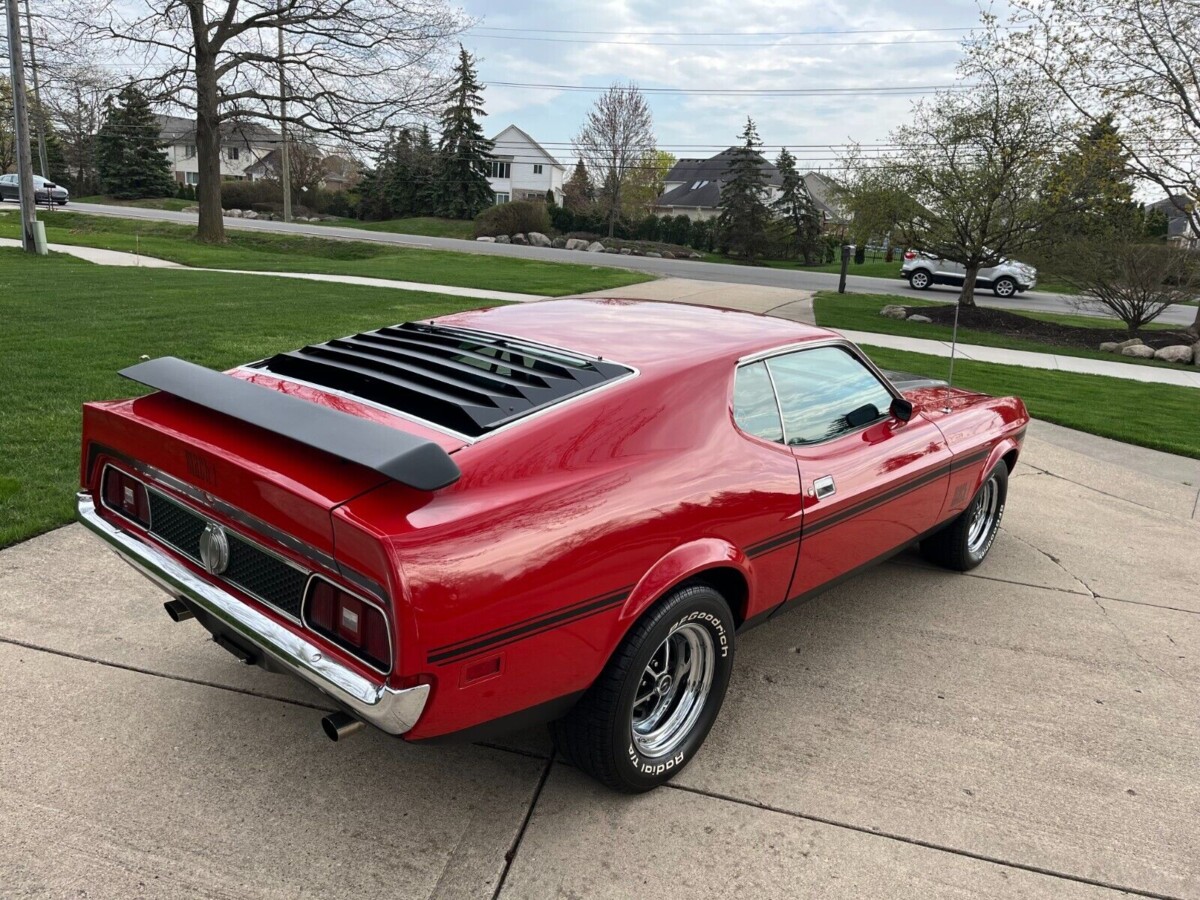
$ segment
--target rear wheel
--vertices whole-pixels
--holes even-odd
[[[975,568],[983,561],[993,543],[1003,515],[1006,498],[1008,469],[1002,460],[990,472],[966,510],[946,526],[921,542],[921,554],[931,561],[954,570],[965,571]]]
[[[1007,276],[1003,276],[995,281],[993,285],[993,292],[997,297],[1006,298],[1014,296],[1017,291],[1017,286],[1015,280]]]
[[[932,282],[930,274],[925,270],[921,269],[917,269],[910,274],[909,281],[911,287],[918,290],[924,290],[929,288]]]
[[[643,617],[629,632],[602,674],[570,713],[550,726],[556,745],[566,760],[614,790],[643,793],[665,782],[686,765],[701,746],[720,710],[732,668],[734,622],[728,606],[719,593],[704,584],[678,588]]]

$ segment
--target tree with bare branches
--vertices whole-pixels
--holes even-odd
[[[656,149],[652,116],[644,96],[634,83],[625,85],[614,84],[596,100],[574,142],[576,153],[586,169],[598,182],[597,198],[609,221],[609,237],[613,236],[616,221],[621,213],[623,192],[630,174]]]
[[[887,185],[893,199],[888,204],[889,216],[904,216],[894,224],[910,246],[965,267],[960,303],[974,306],[973,291],[979,271],[1027,252],[1038,244],[1046,228],[1079,206],[1075,191],[1047,189],[1068,128],[1033,84],[1016,82],[987,71],[969,73],[978,80],[968,89],[941,93],[932,100],[916,103],[907,124],[893,132],[889,142],[903,149],[883,160],[871,160],[878,170],[862,181],[871,186]]]
[[[1013,0],[1008,27],[988,15],[982,39],[974,43],[976,55],[1000,60],[1011,72],[1030,72],[1047,82],[1078,116],[1095,125],[1111,115],[1132,175],[1158,186],[1167,197],[1181,195],[1200,201],[1200,0],[1103,0]],[[1200,205],[1193,203],[1183,209],[1195,234],[1200,234]],[[1200,335],[1200,309],[1191,330]]]
[[[128,58],[139,56],[149,74],[134,80],[154,99],[190,109],[195,113],[198,168],[199,240],[223,241],[220,157],[223,126],[238,122],[269,122],[369,148],[383,142],[391,126],[431,113],[445,95],[445,50],[467,22],[442,0],[130,0],[112,1],[93,28],[95,37],[109,41]],[[286,101],[286,115],[280,115],[281,101]]]

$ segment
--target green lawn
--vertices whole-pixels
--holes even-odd
[[[319,224],[337,225],[343,227],[350,227],[368,231],[469,240],[474,240],[474,223],[469,220],[450,219],[435,217],[412,217],[381,221],[365,221],[348,218],[340,218],[336,221],[323,222]]]
[[[881,259],[876,261],[866,261],[862,264],[856,264],[851,260],[848,267],[848,275],[883,278],[893,278],[899,281],[902,259],[898,256],[893,262],[889,263]],[[766,261],[766,265],[773,268],[792,269],[811,272],[821,272],[838,274],[841,270],[840,260],[832,263],[810,266],[804,266],[794,260],[778,261],[780,260]]]
[[[73,198],[73,202],[134,207],[138,208],[157,209],[173,211],[181,211],[188,207],[195,206],[197,201],[174,198],[152,198],[133,200],[120,200],[101,195]]]
[[[8,248],[0,249],[0,348],[5,380],[0,420],[0,548],[70,521],[79,468],[80,406],[86,400],[132,396],[144,391],[115,372],[138,361],[141,356],[175,355],[219,370],[333,336],[490,304],[474,300],[380,288],[345,286],[332,293],[328,284],[227,274],[129,268],[105,268],[56,254],[40,260]]]
[[[883,306],[892,304],[914,307],[939,305],[934,302],[893,295],[875,295],[821,291],[814,297],[814,310],[818,324],[826,327],[938,340],[951,340],[952,327],[928,323],[917,323],[883,317],[878,313]],[[1134,364],[1176,368],[1180,365],[1154,360],[1141,360],[1087,349],[1057,345],[1033,339],[999,334],[959,327],[958,340],[962,343]],[[1123,327],[1117,320],[1058,314],[1012,310],[1017,314],[1035,319],[1079,327],[1112,329]],[[1170,329],[1174,326],[1151,324],[1150,328]]]
[[[197,267],[265,271],[295,271],[364,276],[435,284],[557,296],[612,288],[649,280],[653,276],[616,268],[396,247],[383,244],[229,229],[226,245],[201,244],[192,239],[193,227],[179,224],[54,211],[38,213],[45,223],[49,242],[88,246],[145,254]],[[0,237],[19,237],[19,223],[15,215],[0,215]]]
[[[1016,395],[1024,400],[1032,416],[1065,426],[1121,441],[1200,459],[1200,432],[1196,428],[1199,391],[1194,388],[1131,381],[1106,377],[960,360],[955,362],[954,384],[993,395]],[[948,374],[948,359],[922,354],[865,346],[868,355],[883,368],[911,372],[944,379]]]

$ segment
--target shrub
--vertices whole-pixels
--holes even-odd
[[[476,237],[485,236],[508,235],[533,231],[544,233],[550,229],[550,217],[547,207],[543,202],[521,201],[515,201],[492,206],[477,215],[474,221],[474,233]]]
[[[282,203],[282,187],[278,182],[267,180],[259,181],[224,181],[221,186],[221,204],[224,209],[253,209],[256,204]]]

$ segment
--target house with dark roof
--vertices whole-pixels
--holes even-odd
[[[225,122],[221,127],[221,176],[227,180],[244,180],[250,177],[245,170],[280,145],[280,134],[254,122]],[[176,116],[157,115],[161,139],[164,145],[163,151],[171,163],[176,182],[192,185],[198,184],[199,179],[194,120]]]
[[[544,201],[548,191],[552,191],[557,204],[562,205],[565,167],[528,134],[515,125],[510,125],[492,138],[493,146],[488,173],[495,203],[523,200]]]
[[[1196,203],[1185,195],[1177,194],[1147,205],[1146,212],[1159,212],[1165,215],[1167,220],[1167,239],[1172,242],[1183,244],[1194,249],[1200,248],[1200,237],[1192,221],[1196,216]]]
[[[732,147],[708,159],[679,159],[665,178],[663,193],[657,198],[653,211],[659,215],[685,215],[694,220],[702,220],[718,217],[721,211],[721,191],[729,176],[729,170],[737,149]],[[809,192],[822,215],[826,228],[845,223],[846,217],[835,202],[835,183],[825,175],[811,171],[803,176]],[[782,179],[777,167],[759,154],[759,163],[764,175],[768,193],[767,202],[772,202],[779,197]]]

